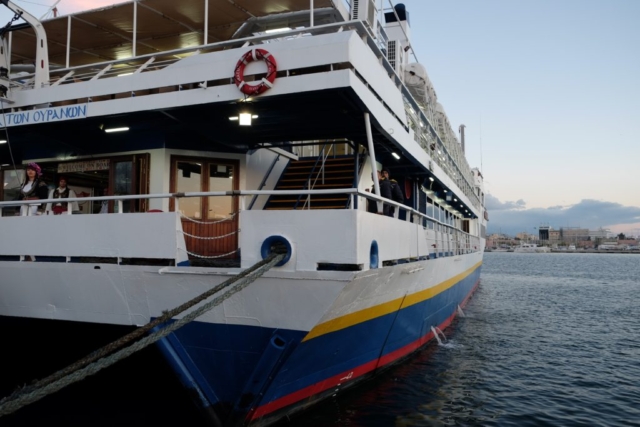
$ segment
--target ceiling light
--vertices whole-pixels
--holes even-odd
[[[457,200],[458,199],[454,198],[454,201],[457,202]]]
[[[127,131],[129,130],[129,127],[116,127],[118,128],[113,128],[105,129],[105,132],[108,133],[118,132]]]
[[[434,180],[434,178],[433,177],[429,177],[429,179],[432,183]]]
[[[117,77],[121,77],[131,75],[133,75],[133,72],[130,72],[126,73],[118,74]]]
[[[252,115],[249,113],[240,113],[239,118],[239,125],[244,126],[251,126],[252,119]]]
[[[260,116],[256,115],[252,115],[251,118],[254,119],[258,118]]]
[[[4,144],[7,143],[7,140],[2,139],[1,141],[0,139],[0,144]]]
[[[282,27],[284,28],[270,29],[265,31],[266,34],[278,33],[283,32],[289,31],[292,29],[288,27]]]
[[[400,159],[400,157],[397,153],[393,152],[391,153],[394,158],[398,160]]]
[[[232,121],[236,121],[240,118],[237,116],[233,116],[228,118],[230,119],[228,120]]]

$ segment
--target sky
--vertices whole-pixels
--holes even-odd
[[[525,231],[531,233],[542,224],[554,227],[610,228],[613,232],[640,235],[640,35],[640,0],[545,0],[525,1],[503,0],[404,0],[410,19],[412,45],[417,61],[424,65],[455,131],[459,124],[466,124],[466,146],[469,165],[481,168],[485,181],[486,203],[490,219],[488,231],[513,234]],[[117,3],[113,0],[62,0],[57,6],[61,15]],[[56,0],[14,1],[39,18]],[[390,6],[389,0],[377,0],[387,10]]]

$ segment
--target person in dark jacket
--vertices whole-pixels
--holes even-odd
[[[380,190],[380,196],[388,199],[392,200],[392,194],[391,185],[390,181],[386,180],[381,172],[382,171],[377,171]],[[391,207],[387,204],[383,205],[383,212],[378,212],[377,201],[372,200],[368,200],[367,209],[368,212],[377,213],[381,213],[388,216],[392,216],[393,214],[389,212]],[[370,192],[375,193],[375,186],[373,186]]]
[[[390,186],[391,196],[389,198],[398,203],[404,203],[404,196],[400,187],[397,181],[391,178],[390,179],[390,174],[388,168],[382,168],[382,174],[384,179],[389,182]],[[395,210],[395,206],[389,206],[390,216],[394,216]]]
[[[18,196],[19,200],[35,200],[46,199],[48,196],[48,189],[47,185],[42,178],[42,173],[41,169],[37,163],[29,163],[26,168],[26,174],[25,181],[21,188]],[[29,215],[36,215],[41,204],[22,205],[20,211],[22,216]]]

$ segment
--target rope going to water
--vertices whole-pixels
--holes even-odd
[[[55,392],[69,385],[79,381],[104,369],[159,340],[205,313],[246,287],[261,276],[284,258],[286,254],[272,252],[268,257],[246,270],[187,302],[173,309],[138,329],[118,340],[113,342],[69,366],[47,377],[21,389],[0,400],[0,417],[10,414]],[[206,299],[237,281],[239,281],[224,293],[171,324],[139,340],[127,347],[122,347],[154,328],[166,322],[176,315],[183,312]],[[118,348],[123,348],[114,353]]]

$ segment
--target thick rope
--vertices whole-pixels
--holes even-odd
[[[13,393],[0,401],[0,416],[11,414],[17,410],[88,376],[92,375],[160,339],[214,307],[220,304],[232,295],[246,287],[283,259],[285,254],[273,253],[250,268],[229,279],[195,298],[167,312],[145,325],[118,340],[113,342],[84,358],[44,379],[40,380]],[[220,296],[170,325],[113,354],[113,352],[149,331],[215,294],[238,280],[243,280]]]

